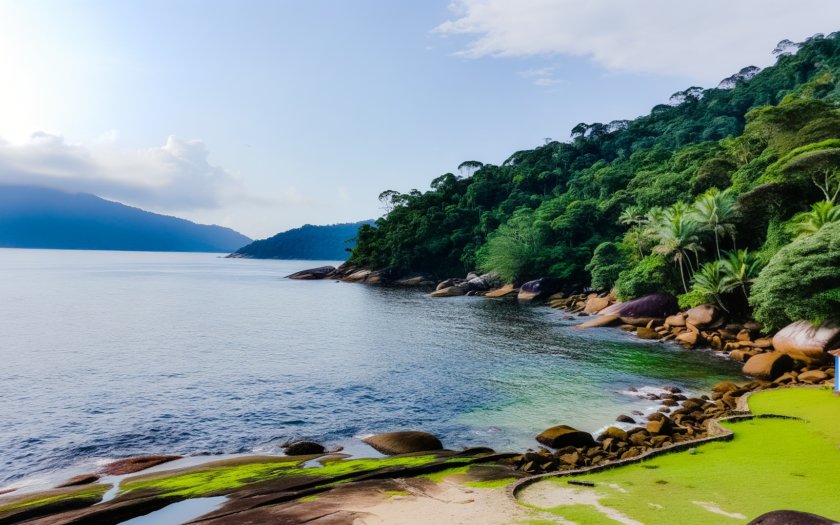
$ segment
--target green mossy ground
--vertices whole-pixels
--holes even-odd
[[[122,483],[120,495],[128,494],[134,491],[145,490],[151,491],[163,497],[183,497],[190,498],[225,493],[255,483],[283,478],[310,478],[314,480],[322,479],[326,482],[352,474],[390,467],[399,467],[406,468],[423,466],[441,460],[437,455],[423,455],[388,458],[370,459],[356,459],[325,462],[322,468],[302,467],[300,461],[287,459],[283,462],[259,462],[201,468],[178,474],[164,473],[148,477],[133,478]],[[453,462],[470,461],[470,458],[451,458],[446,463]]]
[[[42,493],[34,494],[28,497],[15,498],[11,503],[0,506],[0,513],[16,510],[23,508],[32,508],[40,506],[48,505],[62,501],[82,499],[99,500],[111,486],[98,484],[96,485],[68,490],[59,490]]]
[[[723,523],[744,523],[768,511],[783,509],[806,511],[837,519],[840,515],[840,500],[837,496],[838,477],[840,473],[840,399],[827,389],[786,389],[755,394],[749,399],[750,409],[757,414],[777,414],[798,417],[804,420],[760,419],[724,424],[736,434],[732,441],[712,443],[698,447],[695,454],[686,452],[664,455],[641,463],[588,475],[550,479],[539,483],[526,490],[520,497],[527,502],[530,489],[539,492],[541,483],[581,492],[596,491],[601,505],[615,509],[631,520],[648,525],[683,523],[717,525]],[[562,505],[545,510],[576,523],[610,523],[609,519],[590,505]],[[568,485],[570,479],[594,482],[595,488]],[[728,516],[710,511],[712,507],[740,517]]]

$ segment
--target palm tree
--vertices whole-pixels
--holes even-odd
[[[705,263],[694,276],[692,289],[703,294],[712,296],[725,312],[729,312],[722,300],[721,296],[737,287],[737,284],[732,281],[726,274],[720,260]]]
[[[791,232],[798,238],[814,234],[825,225],[831,223],[840,222],[840,205],[835,204],[831,201],[822,201],[812,205],[811,211],[801,213],[794,217],[793,221],[789,227]]]
[[[711,188],[699,196],[689,213],[691,219],[713,233],[715,240],[716,252],[719,260],[721,256],[719,238],[725,235],[732,235],[734,240],[735,227],[732,223],[735,213],[735,198],[729,189],[720,192],[717,188]]]
[[[699,245],[698,226],[695,222],[688,220],[686,213],[687,206],[682,203],[677,203],[673,207],[663,211],[658,219],[658,223],[650,225],[658,244],[654,248],[654,252],[670,258],[679,267],[682,283],[687,294],[688,291],[685,277],[684,264],[693,272],[693,268],[688,254],[692,252],[696,253],[703,248]]]
[[[646,219],[639,206],[631,206],[622,211],[619,217],[619,223],[623,225],[627,225],[631,226],[630,233],[635,239],[639,252],[640,258],[644,258],[644,254],[642,248],[642,237],[641,226],[645,223]]]
[[[759,272],[761,268],[760,260],[754,255],[745,249],[735,251],[725,252],[725,257],[720,260],[721,269],[728,280],[734,287],[740,287],[745,297],[749,297],[747,289]]]

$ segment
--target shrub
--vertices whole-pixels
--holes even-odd
[[[619,298],[626,300],[657,292],[672,291],[674,287],[673,269],[661,255],[654,254],[646,257],[633,267],[620,273],[616,286]]]
[[[585,269],[591,273],[591,286],[595,289],[609,289],[613,287],[618,279],[621,272],[627,268],[627,258],[624,253],[622,246],[614,242],[604,242],[597,246],[590,262]]]
[[[754,309],[754,317],[769,329],[778,329],[793,321],[802,320],[821,322],[827,319],[840,319],[840,223],[830,223],[812,235],[798,239],[779,250],[756,278],[751,291],[750,304]]]

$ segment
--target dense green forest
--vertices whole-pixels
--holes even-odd
[[[330,225],[307,225],[279,233],[269,238],[255,241],[238,249],[232,256],[239,257],[265,259],[299,259],[322,260],[344,260],[348,258],[350,250],[355,246],[354,239],[359,228],[364,225],[370,225],[374,221],[363,221],[354,223],[345,223]]]
[[[567,142],[553,141],[535,149],[515,152],[500,166],[469,161],[459,166],[460,176],[449,172],[431,181],[431,191],[383,192],[379,197],[390,211],[373,226],[362,226],[350,263],[370,267],[425,272],[439,276],[463,275],[468,270],[494,271],[513,283],[544,276],[559,278],[570,288],[616,289],[624,299],[656,291],[673,291],[685,306],[714,301],[730,311],[746,312],[750,303],[757,318],[772,328],[796,318],[822,319],[840,314],[840,241],[837,227],[823,228],[840,220],[840,105],[840,37],[816,35],[801,43],[782,41],[776,49],[776,64],[763,70],[748,66],[710,90],[691,86],[636,120],[575,125]]]

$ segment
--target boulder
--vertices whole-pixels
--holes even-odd
[[[518,290],[512,284],[508,284],[496,289],[490,291],[484,296],[490,298],[500,298],[513,297],[518,295]]]
[[[419,275],[421,276],[416,276],[404,278],[396,281],[394,284],[398,286],[405,286],[410,287],[425,286],[429,281],[425,276]]]
[[[797,380],[801,382],[812,383],[818,383],[827,380],[830,376],[825,372],[821,370],[809,370],[802,373],[797,376]]]
[[[466,294],[466,290],[462,287],[458,286],[451,286],[435,291],[431,293],[431,297],[451,297],[462,296]]]
[[[109,475],[122,475],[129,474],[181,458],[183,456],[142,456],[140,457],[133,457],[115,461],[105,465],[100,469],[99,473]]]
[[[742,370],[744,374],[762,379],[773,380],[777,378],[786,372],[791,371],[794,367],[793,359],[789,355],[779,352],[768,352],[753,356],[747,361]]]
[[[524,283],[519,289],[518,300],[524,302],[528,302],[540,299],[548,296],[560,290],[561,281],[551,278],[542,278]]]
[[[477,276],[467,281],[466,286],[469,291],[484,291],[489,289],[489,285],[485,280]]]
[[[382,433],[370,436],[362,440],[382,454],[389,455],[407,454],[409,453],[442,450],[443,446],[439,439],[433,435],[422,431],[401,431],[397,432]]]
[[[630,318],[665,318],[677,312],[679,308],[676,297],[670,294],[660,293],[641,297],[633,300],[622,303],[617,303],[598,312],[602,315],[612,314]]]
[[[649,327],[657,325],[662,322],[662,318],[636,317],[629,317],[621,316],[620,318],[623,323],[634,326],[639,327]]]
[[[750,521],[748,525],[836,525],[836,521],[813,514],[804,512],[789,510],[779,510],[766,513]]]
[[[646,327],[642,326],[637,329],[636,332],[637,337],[644,339],[657,339],[661,338],[661,335],[653,329]]]
[[[603,433],[597,439],[602,442],[608,438],[611,438],[618,441],[627,441],[628,436],[626,431],[617,427],[612,427],[612,426],[605,429]]]
[[[594,314],[599,312],[610,305],[610,302],[608,298],[604,297],[593,296],[593,297],[588,298],[584,307],[584,312],[590,314]]]
[[[545,430],[536,437],[537,441],[546,446],[557,449],[567,446],[577,447],[590,446],[596,444],[591,434],[575,429],[566,425],[558,425]]]
[[[290,443],[283,447],[285,454],[290,456],[309,455],[323,454],[326,450],[324,446],[314,441],[297,441]]]
[[[676,314],[671,316],[670,316],[665,319],[665,324],[670,327],[685,327],[686,323],[686,318],[684,314]]]
[[[773,338],[772,343],[775,350],[790,355],[793,359],[810,364],[816,364],[826,362],[829,358],[828,351],[840,346],[840,325],[828,322],[817,327],[806,321],[797,321],[780,330]]]
[[[57,486],[57,488],[63,488],[84,485],[93,483],[99,480],[101,476],[91,473],[75,476],[67,480],[63,483]]]
[[[370,276],[372,272],[369,270],[358,270],[344,277],[344,280],[350,282],[358,282],[366,280]]]
[[[670,418],[662,413],[658,412],[651,415],[647,424],[646,427],[647,432],[651,434],[662,434],[667,435],[673,433],[673,423]]]
[[[435,289],[436,291],[445,289],[453,286],[456,284],[455,280],[450,278],[443,281],[437,284]]]
[[[636,422],[633,418],[624,414],[620,415],[616,418],[617,423],[618,422],[623,423],[635,424]]]
[[[686,313],[686,321],[697,327],[702,328],[715,322],[720,314],[716,306],[709,304],[703,304],[690,309]]]
[[[500,287],[504,285],[504,283],[500,275],[494,272],[490,272],[485,274],[480,275],[480,278],[484,280],[488,285],[488,286],[492,288],[496,288]]]
[[[324,266],[320,267],[300,271],[289,275],[286,277],[290,279],[307,280],[312,280],[323,279],[327,277],[331,274],[336,271],[336,268],[332,266]]]
[[[611,326],[620,323],[620,317],[613,315],[608,315],[606,316],[599,316],[589,320],[581,324],[576,326],[576,328],[580,329],[602,327],[607,326]]]
[[[698,341],[698,333],[690,331],[686,331],[676,336],[675,340],[681,344],[685,347],[690,348],[694,348]]]

